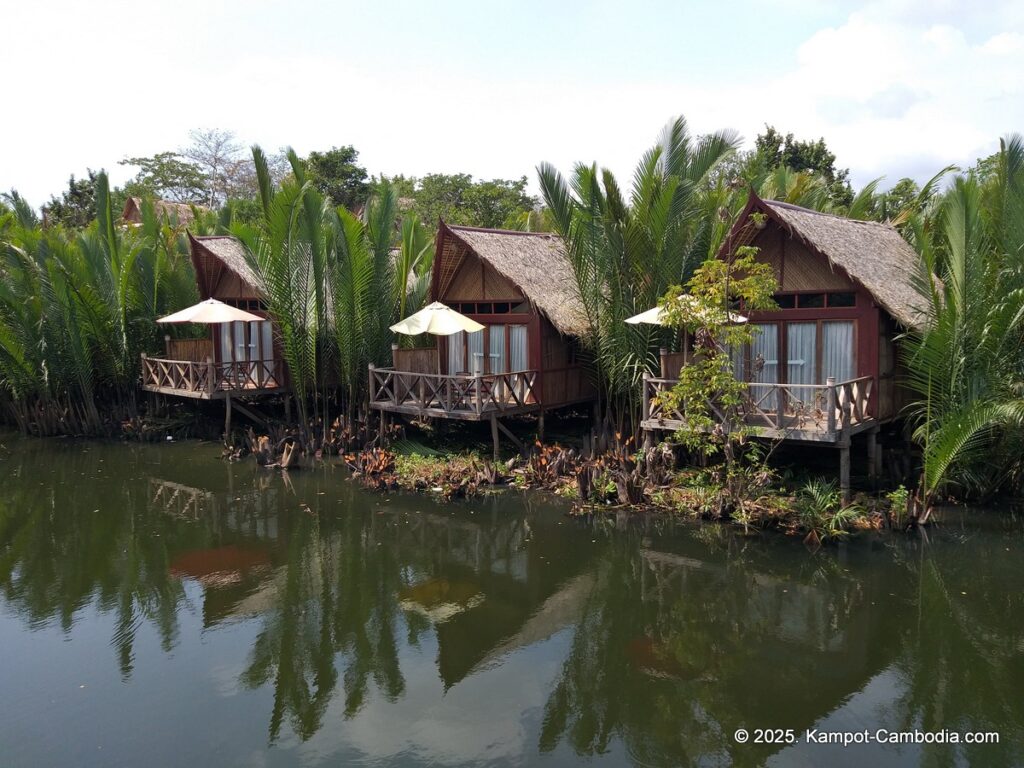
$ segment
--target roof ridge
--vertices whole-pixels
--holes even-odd
[[[464,225],[449,224],[444,221],[444,225],[449,229],[455,231],[461,231],[487,233],[530,236],[535,236],[561,239],[557,233],[553,232],[535,232],[494,228],[479,227]]]
[[[896,229],[889,223],[872,220],[854,219],[840,214],[823,211],[819,211],[790,203],[776,200],[763,200],[765,204],[789,210],[821,216],[836,219],[845,222],[857,224],[880,226],[887,229]]]

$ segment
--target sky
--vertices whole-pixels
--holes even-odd
[[[747,147],[766,124],[808,140],[823,136],[856,187],[883,175],[882,189],[907,175],[922,183],[947,164],[967,165],[997,149],[999,137],[1024,130],[1024,2],[1017,0],[892,0],[853,3],[845,0],[609,1],[364,0],[358,2],[179,0],[173,4],[100,0],[0,0],[0,71],[4,72],[4,116],[0,123],[0,190],[16,188],[36,207],[66,187],[68,176],[104,167],[119,184],[135,173],[117,161],[183,147],[192,128],[223,128],[270,151],[292,145],[300,154],[352,143],[370,174],[469,173],[478,178],[527,178],[536,192],[535,167],[544,160],[567,172],[578,162],[596,162],[628,181],[637,161],[672,116],[684,115],[695,134],[727,129],[740,132]]]

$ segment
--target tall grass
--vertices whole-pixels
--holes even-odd
[[[151,205],[144,206],[142,225],[130,229],[117,226],[106,173],[98,177],[96,222],[81,232],[41,227],[33,218],[15,211],[0,215],[0,390],[5,410],[23,432],[31,434],[101,434],[116,431],[119,420],[135,415],[140,355],[159,344],[155,317],[195,301],[195,284],[183,232],[156,216]]]

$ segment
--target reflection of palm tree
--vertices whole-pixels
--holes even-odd
[[[374,515],[368,512],[361,514],[354,511],[338,518],[288,517],[288,546],[284,585],[251,652],[249,665],[243,675],[243,682],[253,688],[273,681],[275,702],[269,730],[271,742],[277,739],[286,716],[301,739],[307,739],[318,730],[338,680],[337,655],[343,653],[344,665],[345,716],[354,716],[364,704],[371,680],[390,700],[403,694],[405,683],[399,667],[397,634],[398,626],[396,594],[402,584],[398,556],[393,547],[377,546]]]
[[[997,552],[974,552],[970,558],[957,551],[949,560],[939,551],[926,553],[923,544],[919,562],[907,564],[918,584],[917,609],[912,629],[907,633],[906,650],[900,664],[907,690],[893,706],[894,727],[932,731],[994,731],[1001,734],[1001,746],[962,746],[963,754],[969,763],[995,766],[1020,764],[1024,759],[1024,699],[1020,696],[1024,681],[1021,648],[1024,643],[1024,626],[1007,618],[1024,616],[1020,574],[1016,563]],[[949,760],[949,747],[925,746],[937,764]],[[972,563],[982,559],[991,565],[985,570],[975,568]]]
[[[614,738],[622,739],[634,760],[649,765],[690,763],[710,759],[740,764],[761,762],[769,753],[748,745],[740,751],[730,737],[735,729],[772,710],[787,721],[772,724],[797,729],[808,727],[883,664],[869,650],[880,622],[865,620],[871,610],[862,585],[843,575],[816,568],[802,574],[787,568],[781,577],[772,576],[770,561],[755,569],[756,553],[746,552],[739,558],[697,547],[696,557],[642,548],[635,536],[617,535],[610,544],[599,581],[578,628],[560,678],[546,706],[540,744],[542,751],[552,750],[563,738],[581,755],[605,752]],[[777,701],[786,701],[786,711],[777,711]]]
[[[185,599],[181,583],[168,575],[168,553],[180,540],[181,528],[146,507],[143,489],[134,485],[115,484],[121,498],[113,495],[109,482],[79,483],[81,476],[98,476],[101,465],[95,455],[75,450],[54,461],[51,453],[45,463],[52,473],[49,483],[53,488],[74,487],[76,493],[42,499],[26,482],[3,483],[0,499],[0,585],[9,604],[18,606],[32,625],[57,618],[65,632],[69,633],[77,615],[88,604],[116,614],[113,644],[117,650],[122,677],[131,676],[135,633],[142,620],[155,624],[165,651],[173,647],[177,633],[177,611]],[[29,447],[7,460],[7,472],[39,474],[40,460]],[[13,467],[19,455],[22,461]]]

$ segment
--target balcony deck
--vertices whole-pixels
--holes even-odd
[[[801,442],[829,443],[839,445],[849,442],[849,438],[858,433],[876,428],[879,422],[870,414],[868,406],[874,379],[870,376],[839,382],[829,379],[825,384],[748,384],[748,418],[746,424],[756,437]],[[677,383],[676,379],[644,377],[642,428],[648,431],[663,430],[673,432],[681,428],[685,422],[685,410],[667,410],[659,396]],[[712,411],[725,420],[712,404]]]
[[[537,372],[532,370],[478,375],[421,373],[369,366],[370,407],[379,411],[413,416],[478,421],[539,411],[541,407],[537,390]]]
[[[289,391],[283,373],[285,364],[280,360],[267,360],[236,362],[223,362],[165,359],[142,355],[142,389],[149,392],[175,396],[209,400],[240,396],[256,396],[270,394],[279,394]]]

